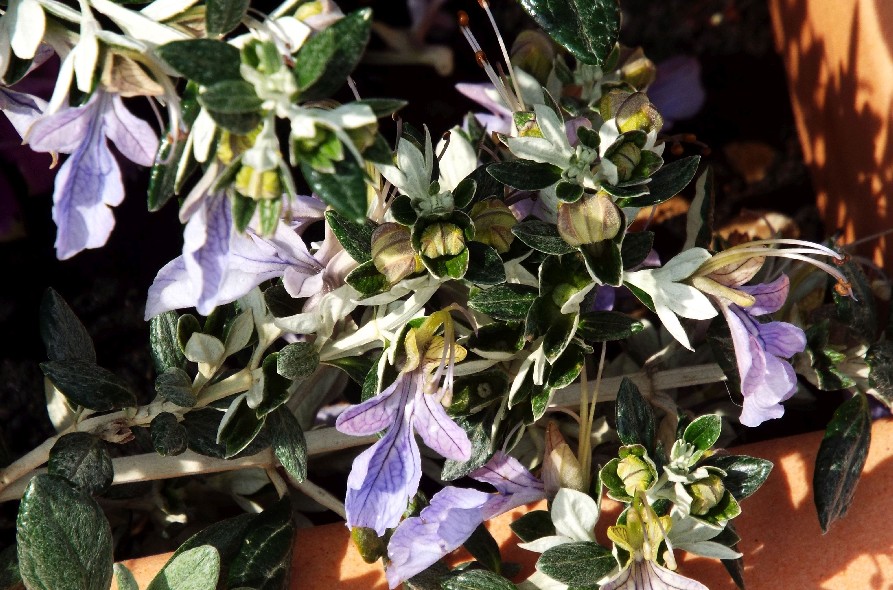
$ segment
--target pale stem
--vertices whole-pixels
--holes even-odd
[[[300,482],[289,476],[290,483],[303,493],[323,506],[330,509],[344,519],[346,519],[346,512],[344,504],[337,498],[326,490],[308,480]]]

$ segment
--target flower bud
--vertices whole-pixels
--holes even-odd
[[[514,235],[511,230],[518,223],[511,210],[499,199],[488,199],[477,203],[472,208],[470,213],[475,229],[475,241],[491,246],[500,254],[506,253],[510,248]]]
[[[622,230],[622,223],[620,211],[607,194],[603,192],[595,194],[586,194],[578,200],[572,203],[562,202],[558,204],[558,214],[557,227],[560,235],[570,245],[576,247],[612,239]]]
[[[412,248],[410,232],[408,228],[397,223],[387,222],[377,227],[372,236],[371,254],[374,265],[379,272],[384,275],[391,284],[395,283],[412,274],[419,272],[424,268],[420,258]]]
[[[246,197],[257,200],[270,200],[282,197],[282,191],[278,170],[267,170],[260,172],[249,166],[243,164],[237,174],[234,185],[236,190],[241,194]]]
[[[725,489],[720,477],[716,474],[712,474],[707,477],[698,481],[690,486],[688,491],[692,497],[691,509],[691,513],[697,515],[702,515],[706,514],[721,501],[725,493]]]
[[[511,49],[511,61],[513,65],[520,68],[535,77],[541,84],[545,86],[552,70],[555,53],[551,40],[546,35],[539,31],[527,30],[520,33],[516,38]]]
[[[653,82],[656,76],[657,69],[654,63],[644,55],[642,48],[637,48],[630,56],[620,70],[622,80],[627,83],[640,90],[644,89]]]
[[[465,249],[464,236],[462,229],[453,223],[445,222],[436,222],[428,226],[423,230],[420,241],[420,253],[429,259],[433,259],[445,256],[453,256],[459,254]]]
[[[617,466],[617,475],[622,480],[625,490],[630,496],[634,496],[636,492],[647,490],[654,483],[655,475],[654,469],[649,463],[646,458],[631,454],[620,460]]]
[[[579,491],[584,491],[583,474],[579,461],[561,434],[558,425],[555,421],[550,421],[547,426],[545,440],[545,450],[542,470],[541,474],[547,496],[552,497],[557,493],[560,488],[567,488]]]
[[[626,141],[621,144],[616,150],[612,150],[612,153],[606,157],[616,166],[618,175],[618,182],[624,182],[630,179],[634,171],[639,164],[641,159],[641,150],[634,142]]]
[[[361,556],[366,563],[374,563],[386,553],[386,545],[383,540],[376,533],[374,529],[363,527],[354,527],[351,531],[351,537]]]

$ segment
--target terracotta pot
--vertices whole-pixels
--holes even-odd
[[[813,463],[823,434],[819,432],[738,447],[732,452],[770,459],[776,466],[762,489],[743,503],[743,514],[734,521],[742,540],[739,548],[745,555],[745,579],[750,589],[776,588],[821,589],[889,588],[893,583],[893,533],[889,515],[893,513],[893,496],[890,492],[890,483],[893,479],[893,419],[874,423],[870,450],[862,479],[858,486],[854,502],[845,518],[832,524],[830,531],[822,535],[815,512],[812,493]],[[386,590],[387,586],[380,564],[365,564],[351,545],[347,529],[340,524],[299,530],[294,555],[291,590]],[[489,528],[501,546],[504,559],[522,564],[521,579],[532,573],[536,555],[518,548],[508,525],[526,510],[544,508],[546,503],[541,502],[499,517],[489,523]],[[735,588],[720,562],[703,558],[682,557],[680,571],[716,590],[731,590]],[[143,589],[168,558],[168,554],[126,562]],[[607,545],[604,529],[616,518],[618,505],[607,500],[597,535]],[[459,553],[453,556],[454,563],[470,560],[470,556]]]
[[[818,194],[818,205],[829,233],[841,229],[843,244],[893,228],[893,130],[891,118],[893,103],[893,3],[886,0],[770,0],[776,45],[785,63],[799,138]],[[871,240],[856,251],[882,265],[893,263],[893,235]]]

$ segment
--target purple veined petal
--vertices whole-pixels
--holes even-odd
[[[299,236],[311,223],[322,220],[327,206],[321,200],[314,196],[298,195],[287,202],[287,215],[292,221],[292,228]]]
[[[699,61],[695,58],[687,56],[675,56],[658,64],[655,81],[647,89],[648,97],[662,115],[664,120],[664,131],[669,130],[675,120],[687,119],[695,115],[702,108],[705,98],[705,93],[701,80],[701,67]]]
[[[423,387],[419,387],[416,393],[414,427],[427,446],[446,458],[458,461],[467,461],[471,455],[471,443],[466,432],[448,416],[441,402],[442,394],[428,394],[424,392]]]
[[[468,475],[474,479],[494,486],[500,493],[491,495],[484,507],[483,512],[485,520],[522,505],[545,498],[544,483],[536,478],[515,459],[501,451],[497,451],[487,464]]]
[[[164,266],[157,274],[152,284],[149,288],[144,319],[148,320],[162,313],[172,310],[193,307],[195,303],[195,296],[185,264],[183,256],[179,256]]]
[[[99,103],[101,92],[96,92],[84,106],[64,108],[50,115],[46,115],[34,121],[28,130],[26,141],[34,151],[47,152],[74,153],[93,129],[99,126]]]
[[[275,256],[298,271],[309,275],[318,273],[325,267],[311,255],[302,237],[296,233],[294,229],[284,224],[279,224],[273,236],[264,238],[255,235],[256,241],[264,241],[275,252]]]
[[[806,339],[804,331],[798,327],[785,322],[775,321],[759,325],[759,331],[760,337],[763,342],[768,353],[778,357],[789,358],[795,354],[804,351],[806,346]]]
[[[33,122],[41,116],[46,107],[46,102],[38,97],[28,94],[11,90],[7,88],[0,87],[0,107],[20,137],[24,137]]]
[[[297,299],[308,298],[321,292],[324,287],[324,279],[322,270],[312,274],[306,274],[294,267],[289,267],[285,269],[283,277],[283,284],[286,290],[292,297]]]
[[[461,546],[483,521],[481,509],[490,495],[478,490],[448,487],[436,493],[431,500],[430,505],[422,510],[419,516],[406,519],[399,524],[390,539],[388,546],[389,563],[385,569],[390,588],[395,588],[403,581],[423,571],[443,557]]]
[[[225,194],[221,193],[207,196],[201,206],[189,220],[184,231],[184,242],[183,257],[195,298],[194,304],[201,315],[208,315],[217,306],[225,302],[220,296],[220,289],[226,278],[229,261],[232,230],[232,220],[229,199]]]
[[[107,144],[101,128],[101,123],[96,119],[91,119],[92,124],[88,126],[79,146],[60,168],[55,181],[54,194],[53,219],[57,226],[56,250],[59,260],[68,259],[84,249],[101,247],[105,244],[115,224],[110,207],[119,205],[125,195],[119,167]]]
[[[106,134],[116,147],[126,158],[135,163],[145,166],[152,166],[154,162],[159,143],[157,135],[145,121],[136,117],[127,110],[120,96],[112,95],[105,99],[103,106],[103,116],[106,126]]]
[[[613,578],[601,586],[601,590],[709,590],[705,585],[660,566],[653,562],[639,558],[632,561],[627,567],[623,569]]]
[[[500,100],[493,97],[497,95],[491,83],[458,83],[455,88],[462,94],[487,109],[493,114],[510,122],[512,114],[511,110]]]
[[[750,351],[750,334],[739,315],[732,310],[729,305],[720,305],[721,310],[730,330],[739,376],[743,379],[749,372],[753,363]]]
[[[350,528],[359,527],[373,528],[380,537],[385,534],[386,529],[396,527],[405,510],[410,498],[417,492],[421,476],[421,461],[418,447],[412,432],[411,424],[413,408],[411,400],[408,405],[400,411],[394,424],[385,436],[355,459],[347,481],[347,490],[345,504],[347,523]]]
[[[746,312],[754,316],[759,316],[764,315],[778,311],[784,304],[787,298],[789,287],[789,278],[785,275],[780,275],[776,280],[770,283],[736,287],[740,290],[751,295],[755,298],[754,304],[746,309]]]
[[[365,436],[377,433],[393,425],[401,414],[418,384],[409,375],[403,374],[387,388],[376,396],[343,411],[336,420],[336,427],[340,432],[355,436]]]

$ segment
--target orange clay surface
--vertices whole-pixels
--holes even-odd
[[[834,523],[827,535],[822,535],[815,512],[812,491],[813,462],[821,440],[822,433],[813,433],[740,447],[730,450],[736,454],[745,454],[772,460],[776,466],[764,486],[753,496],[743,502],[743,514],[734,521],[742,540],[739,548],[745,554],[745,579],[749,590],[785,588],[801,590],[881,589],[893,586],[893,419],[874,423],[871,446],[864,473],[856,492],[855,501],[845,518]],[[291,590],[383,590],[387,588],[380,565],[365,564],[351,545],[347,529],[343,525],[335,524],[298,531]],[[516,547],[508,524],[525,511],[520,509],[493,520],[488,526],[502,548],[504,559],[523,564],[521,576],[529,575],[537,556]],[[682,555],[680,571],[716,590],[731,590],[735,588],[719,561]],[[161,555],[125,562],[144,589],[170,555]],[[606,544],[605,529],[616,518],[617,504],[606,500],[597,535]],[[459,551],[452,560],[456,563],[469,560],[470,556]],[[526,509],[545,509],[544,501]]]

